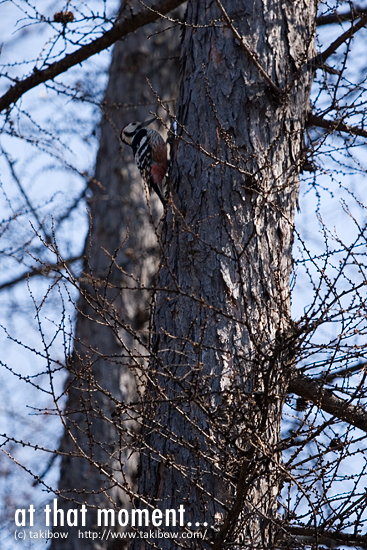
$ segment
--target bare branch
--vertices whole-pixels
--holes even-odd
[[[322,15],[316,19],[316,26],[320,26],[338,23],[341,23],[345,21],[353,21],[360,16],[366,14],[366,8],[358,7],[360,6],[355,6],[349,11],[345,13],[341,13],[335,12],[328,15]]]
[[[56,264],[47,263],[43,264],[39,267],[26,272],[13,279],[2,284],[0,284],[0,291],[6,288],[10,288],[14,286],[20,282],[24,281],[32,277],[41,275],[46,276],[52,272],[57,270],[64,269],[65,265],[69,265],[81,259],[83,256],[76,256],[65,260],[61,263],[54,263]]]
[[[0,99],[0,112],[8,108],[20,98],[25,93],[42,83],[52,79],[68,70],[70,68],[81,63],[90,57],[106,49],[112,45],[118,40],[142,27],[159,19],[162,14],[168,13],[182,4],[185,0],[160,0],[157,4],[148,9],[143,10],[139,13],[121,21],[116,22],[112,29],[108,31],[101,37],[82,47],[78,50],[72,53],[67,55],[59,61],[52,64],[46,69],[39,71],[36,70],[32,75],[18,82],[7,91]]]
[[[337,378],[346,378],[352,376],[354,373],[359,372],[366,368],[367,364],[365,363],[360,363],[351,367],[348,366],[346,367],[333,372],[331,372],[325,376],[319,377],[325,382],[331,382]]]
[[[336,541],[341,544],[351,546],[357,546],[363,548],[367,548],[367,536],[361,535],[337,532],[329,531],[325,531],[321,532],[317,532],[317,540],[318,544],[323,544],[332,548],[332,544]],[[290,533],[303,539],[301,540],[306,543],[314,542],[316,538],[315,530],[311,528],[295,526],[290,526],[288,529]]]
[[[288,391],[297,395],[311,402],[318,407],[328,413],[344,421],[349,423],[366,432],[367,432],[367,413],[362,407],[351,404],[336,396],[331,389],[325,388],[324,383],[319,380],[313,380],[300,373],[298,373],[291,381],[289,385]]]
[[[314,57],[310,62],[314,66],[318,67],[322,66],[329,57],[344,43],[350,38],[359,30],[365,26],[367,22],[367,14],[364,14],[361,18],[358,23],[354,24],[345,32],[341,35],[323,52]]]
[[[367,137],[367,131],[366,129],[346,124],[340,120],[328,120],[316,115],[310,115],[308,118],[308,126],[316,126],[332,131],[332,132],[337,131],[345,132],[354,135],[362,136],[363,137]]]

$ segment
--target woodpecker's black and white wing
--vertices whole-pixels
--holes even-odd
[[[131,146],[132,148],[136,163],[144,181],[147,185],[150,191],[152,188],[156,193],[165,207],[164,188],[168,164],[167,159],[167,146],[161,135],[156,131],[146,127],[146,123],[136,123],[128,124],[121,132],[121,140]]]
[[[152,160],[152,156],[151,145],[147,134],[147,129],[143,128],[138,131],[133,137],[131,145],[137,166],[146,184],[150,187],[150,171]]]
[[[167,169],[167,150],[166,145],[163,139],[157,131],[147,128],[143,128],[137,132],[133,139],[131,144],[135,158],[135,160],[143,179],[148,186],[149,190],[153,189],[165,207],[165,201],[163,188]]]

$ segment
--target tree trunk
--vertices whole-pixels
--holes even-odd
[[[179,37],[171,31],[159,34],[147,41],[147,36],[167,26],[164,21],[159,25],[149,26],[115,45],[109,75],[109,81],[103,106],[104,116],[101,125],[101,137],[94,178],[90,186],[93,194],[89,200],[91,228],[85,244],[85,258],[76,326],[75,344],[66,386],[68,397],[65,413],[65,432],[60,449],[63,454],[61,463],[58,507],[66,511],[84,503],[92,507],[86,515],[87,524],[76,528],[64,527],[68,535],[67,541],[52,539],[52,550],[91,550],[123,547],[106,541],[95,541],[90,538],[78,537],[78,531],[101,531],[96,522],[96,508],[124,507],[128,509],[131,505],[131,495],[136,483],[137,453],[132,453],[132,440],[125,432],[138,429],[129,411],[124,412],[114,420],[113,415],[117,404],[128,405],[138,401],[139,366],[144,364],[148,343],[147,330],[150,311],[151,291],[147,290],[156,276],[158,263],[157,221],[163,212],[159,202],[153,195],[148,207],[142,181],[130,149],[126,147],[121,155],[119,140],[119,130],[129,122],[151,118],[150,111],[157,111],[157,101],[147,83],[146,77],[163,100],[177,96],[178,64],[176,60]]]
[[[307,62],[314,54],[314,27],[316,4],[308,0],[297,2],[246,2],[231,0],[224,1],[226,16],[219,8],[219,2],[190,0],[188,7],[181,56],[181,85],[178,106],[178,135],[172,175],[173,202],[168,211],[162,239],[163,255],[154,319],[155,343],[154,376],[150,385],[151,407],[146,410],[146,447],[142,452],[141,493],[160,509],[185,507],[185,531],[192,529],[196,522],[213,527],[207,531],[217,550],[241,543],[241,548],[274,548],[277,532],[277,497],[283,476],[279,451],[280,425],[292,357],[287,343],[291,327],[289,280],[292,268],[293,219],[298,195],[298,175],[302,162],[303,132],[313,74]],[[159,548],[171,548],[170,540],[157,540]],[[233,26],[246,41],[240,43],[233,31]]]

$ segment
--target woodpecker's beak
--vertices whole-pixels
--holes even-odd
[[[157,119],[153,118],[149,120],[142,123],[142,126],[145,127],[149,125]]]

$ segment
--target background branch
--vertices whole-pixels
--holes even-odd
[[[345,132],[354,135],[362,136],[363,137],[367,137],[367,131],[366,129],[346,124],[340,120],[328,120],[316,115],[310,115],[308,118],[308,126],[316,126],[332,131],[332,132],[337,131]]]
[[[316,541],[316,534],[318,544],[323,544],[329,547],[335,547],[335,542],[349,546],[357,546],[361,548],[367,548],[367,536],[329,531],[323,531],[315,533],[315,529],[307,528],[306,527],[290,526],[288,531],[292,534],[297,536],[297,538],[302,538],[302,542],[306,543],[311,543]]]
[[[291,381],[289,385],[288,391],[304,398],[326,412],[367,432],[367,413],[362,407],[353,405],[336,396],[333,391],[324,387],[324,382],[317,380],[313,380],[300,373],[298,373]]]
[[[31,270],[26,272],[11,280],[4,283],[0,284],[0,290],[12,287],[19,283],[32,277],[41,275],[46,276],[55,271],[65,268],[65,265],[69,265],[75,262],[80,260],[83,256],[75,256],[77,257],[72,257],[61,262],[53,264],[51,263],[43,263],[40,267],[31,269]]]
[[[341,45],[354,35],[355,33],[366,25],[367,21],[367,13],[361,17],[358,23],[354,24],[345,32],[341,35],[327,48],[321,53],[316,56],[312,61],[316,67],[322,66],[325,62],[339,47]]]
[[[354,373],[359,372],[364,369],[366,368],[367,364],[365,363],[360,363],[351,367],[348,366],[346,367],[330,373],[326,375],[321,375],[320,379],[325,382],[332,382],[334,379],[339,378],[344,378],[352,376]]]
[[[0,112],[8,108],[20,98],[26,92],[42,83],[52,79],[68,70],[70,68],[81,63],[90,57],[106,49],[112,45],[118,40],[144,26],[157,20],[163,15],[168,13],[182,4],[186,0],[162,0],[150,8],[144,10],[137,14],[116,23],[111,30],[106,32],[103,36],[82,47],[76,51],[67,55],[59,61],[52,64],[46,69],[40,71],[36,70],[32,75],[18,82],[7,91],[0,99]]]
[[[320,26],[332,24],[339,23],[346,21],[353,21],[360,16],[366,13],[366,8],[358,7],[360,6],[356,6],[351,8],[351,10],[345,13],[340,13],[336,12],[326,15],[319,16],[316,20],[316,26]]]

